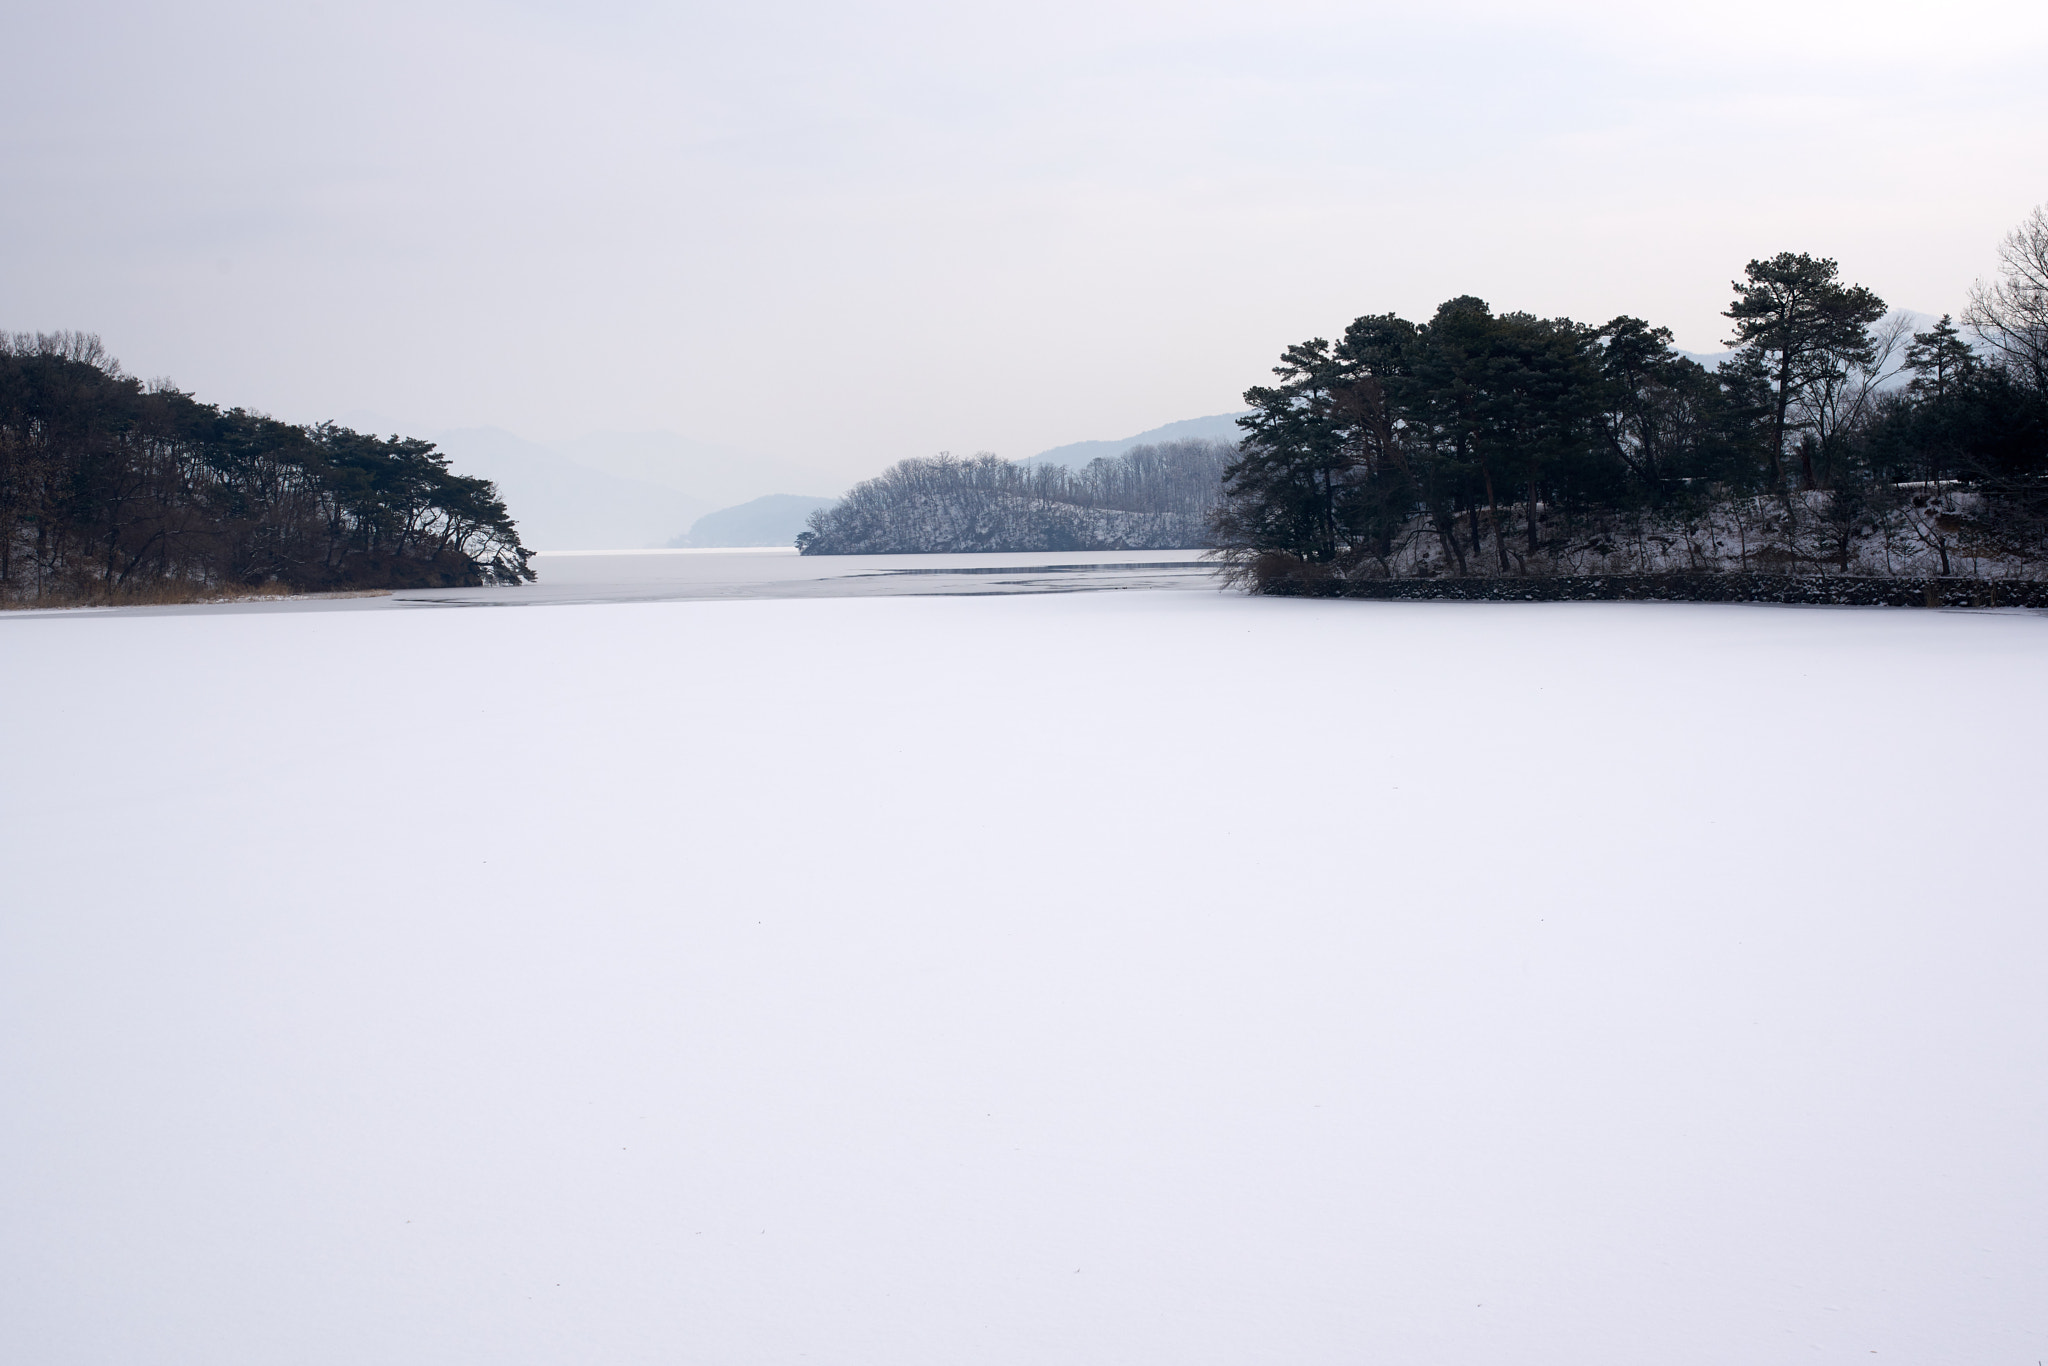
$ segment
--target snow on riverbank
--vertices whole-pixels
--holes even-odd
[[[2048,621],[2028,615],[1617,605],[1375,604],[1140,594],[684,603],[513,611],[0,621],[0,703],[10,723],[0,989],[0,1359],[42,1363],[1205,1363],[2031,1362],[2048,1348],[2048,1037],[2039,846]]]

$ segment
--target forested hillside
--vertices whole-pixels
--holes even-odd
[[[513,583],[534,578],[509,513],[490,482],[453,474],[430,442],[369,436],[330,424],[298,427],[238,408],[224,410],[165,385],[146,385],[123,373],[95,336],[59,333],[0,337],[0,603],[23,604],[160,599],[258,589],[297,591]]]
[[[1139,446],[1112,458],[1096,459],[1078,473],[1059,465],[1024,465],[984,453],[964,460],[947,455],[904,460],[880,476],[857,485],[837,505],[814,512],[797,546],[806,555],[986,551],[1061,551],[1189,548],[1210,545],[1211,525],[1233,447],[1208,440]]]
[[[2039,210],[2004,242],[1999,279],[1975,290],[1960,329],[1949,316],[1916,333],[1872,291],[1841,279],[1835,262],[1792,252],[1749,263],[1726,313],[1738,350],[1714,372],[1673,352],[1670,331],[1630,316],[1597,325],[1494,310],[1476,297],[1453,298],[1420,324],[1389,314],[1358,317],[1335,343],[1318,337],[1287,349],[1272,385],[1253,389],[1239,456],[1226,471],[1216,539],[1237,575],[1268,592],[1345,592],[1345,585],[1405,578],[1693,573],[2040,578],[2048,575],[2048,215]]]

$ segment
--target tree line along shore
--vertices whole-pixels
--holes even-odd
[[[1229,443],[1195,440],[1142,445],[1074,471],[1062,465],[1012,462],[985,452],[961,460],[948,454],[903,460],[883,474],[854,486],[837,504],[814,511],[795,544],[805,554],[929,553],[934,552],[1136,550],[1207,546],[1225,472],[1237,454]]]
[[[1835,261],[1790,252],[1747,264],[1726,313],[1737,350],[1714,371],[1674,351],[1669,330],[1629,316],[1598,325],[1493,310],[1476,297],[1452,298],[1421,324],[1389,314],[1358,317],[1335,342],[1317,338],[1286,349],[1271,384],[1252,389],[1238,457],[1226,471],[1213,533],[1231,575],[1262,593],[1428,596],[1386,586],[1413,580],[1574,579],[1611,596],[1615,580],[1654,575],[1674,593],[1702,575],[2039,580],[2048,566],[2048,213],[2038,209],[2002,243],[1999,278],[1975,289],[1960,326],[1949,316],[1916,331],[1871,290],[1842,279]],[[1518,596],[1506,588],[1458,595]]]
[[[63,332],[0,335],[0,606],[45,606],[186,601],[234,595],[520,583],[535,577],[511,516],[490,481],[455,474],[429,441],[361,434],[335,424],[294,425],[239,408],[224,410],[164,383],[146,384],[124,373],[95,335]]]
[[[906,460],[815,515],[798,545],[807,553],[1212,548],[1232,579],[1262,593],[1419,597],[1649,596],[1724,599],[1733,591],[1785,601],[1982,601],[1949,580],[2004,580],[2007,602],[2039,595],[2020,586],[2048,573],[2048,217],[2038,209],[2002,243],[1998,278],[1975,289],[1965,312],[1918,328],[1827,259],[1791,252],[1748,263],[1726,311],[1736,351],[1714,370],[1674,350],[1669,329],[1626,315],[1598,325],[1496,310],[1475,296],[1452,298],[1423,323],[1384,313],[1357,318],[1335,342],[1318,337],[1286,349],[1270,383],[1249,390],[1241,441],[1142,448],[1077,472],[974,456]],[[1925,589],[1814,589],[1815,579],[1884,579]]]
[[[1080,469],[980,455],[907,459],[813,514],[796,547],[805,554],[1210,549],[1230,581],[1266,594],[1525,598],[1632,597],[1806,601],[2047,602],[2048,546],[2048,205],[2005,237],[1996,278],[1975,287],[1962,314],[1918,327],[1827,259],[1791,252],[1747,263],[1726,312],[1736,350],[1713,370],[1674,350],[1671,330],[1627,315],[1599,324],[1496,310],[1472,295],[1447,300],[1426,322],[1377,313],[1284,350],[1271,383],[1249,389],[1240,440],[1145,444]],[[0,605],[170,601],[234,594],[518,583],[535,577],[509,511],[491,482],[456,474],[430,442],[284,422],[128,376],[90,333],[0,334]]]

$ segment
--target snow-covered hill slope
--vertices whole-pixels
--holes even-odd
[[[1081,506],[1063,502],[1005,494],[966,496],[920,494],[903,496],[881,508],[834,517],[831,531],[818,537],[811,553],[842,555],[989,552],[1167,550],[1209,545],[1209,531],[1204,518]]]
[[[1047,597],[746,602],[245,616],[0,618],[10,780],[0,791],[0,1361],[46,1363],[870,1363],[876,1366],[1426,1362],[1595,1366],[2034,1361],[2048,1270],[2048,1035],[2038,846],[2048,620],[2022,615],[1611,605],[1364,604],[1139,592]]]
[[[1176,421],[1122,439],[1084,440],[1049,449],[1019,461],[1022,465],[1060,464],[1079,470],[1097,458],[1112,458],[1137,446],[1193,440],[1217,441],[1235,444],[1244,433],[1235,425],[1242,412],[1213,415]]]

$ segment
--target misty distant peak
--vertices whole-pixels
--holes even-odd
[[[1138,445],[1190,440],[1212,440],[1234,443],[1242,436],[1236,420],[1246,413],[1229,413],[1175,421],[1122,439],[1080,441],[1049,449],[1019,462],[1023,464],[1057,464],[1079,468],[1098,458],[1112,458]]]

